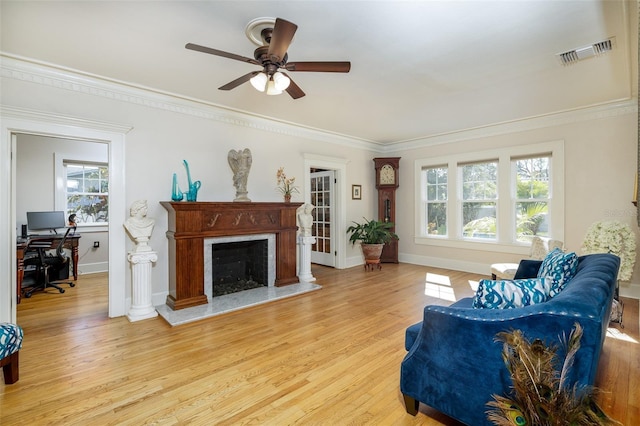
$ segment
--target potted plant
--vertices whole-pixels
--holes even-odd
[[[280,167],[277,172],[277,181],[278,185],[277,189],[283,194],[285,203],[289,203],[293,193],[299,193],[298,187],[294,185],[295,181],[295,177],[287,178],[287,177],[284,171],[284,167]]]
[[[394,239],[398,239],[398,236],[392,230],[395,225],[391,222],[385,222],[377,220],[370,220],[363,218],[365,222],[359,223],[355,222],[346,229],[350,235],[349,240],[354,246],[357,241],[361,241],[361,246],[365,260],[365,267],[376,264],[379,268],[380,258],[384,244]]]

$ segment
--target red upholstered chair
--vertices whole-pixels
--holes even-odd
[[[18,381],[19,377],[19,351],[22,345],[23,331],[19,325],[7,323],[0,323],[0,365],[3,369],[5,384],[12,384]]]

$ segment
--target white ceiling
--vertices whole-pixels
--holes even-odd
[[[263,116],[383,144],[412,140],[488,125],[627,99],[636,91],[637,61],[637,1],[544,0],[480,1],[40,1],[1,1],[1,48],[3,52],[180,95]],[[185,49],[187,41],[253,58],[254,46],[244,34],[246,24],[256,17],[283,17],[299,27],[289,51],[289,61],[352,61],[350,74],[293,72],[289,74],[308,95],[295,101],[286,94],[271,97],[256,91],[248,82],[231,91],[221,91],[216,88],[259,67]],[[616,45],[612,52],[563,67],[555,54],[604,40],[614,36]]]

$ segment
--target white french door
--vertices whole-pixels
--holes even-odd
[[[336,261],[336,249],[334,246],[334,195],[335,173],[332,169],[328,171],[314,172],[310,174],[311,186],[310,194],[311,198],[311,203],[316,207],[313,211],[313,223],[312,234],[316,239],[316,243],[312,245],[311,252],[311,262],[331,267],[335,267]]]

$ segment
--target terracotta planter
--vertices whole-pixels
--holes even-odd
[[[385,244],[361,244],[362,251],[365,259],[365,268],[367,269],[371,268],[372,270],[375,265],[379,269],[381,269],[380,264],[380,258],[384,245]]]

